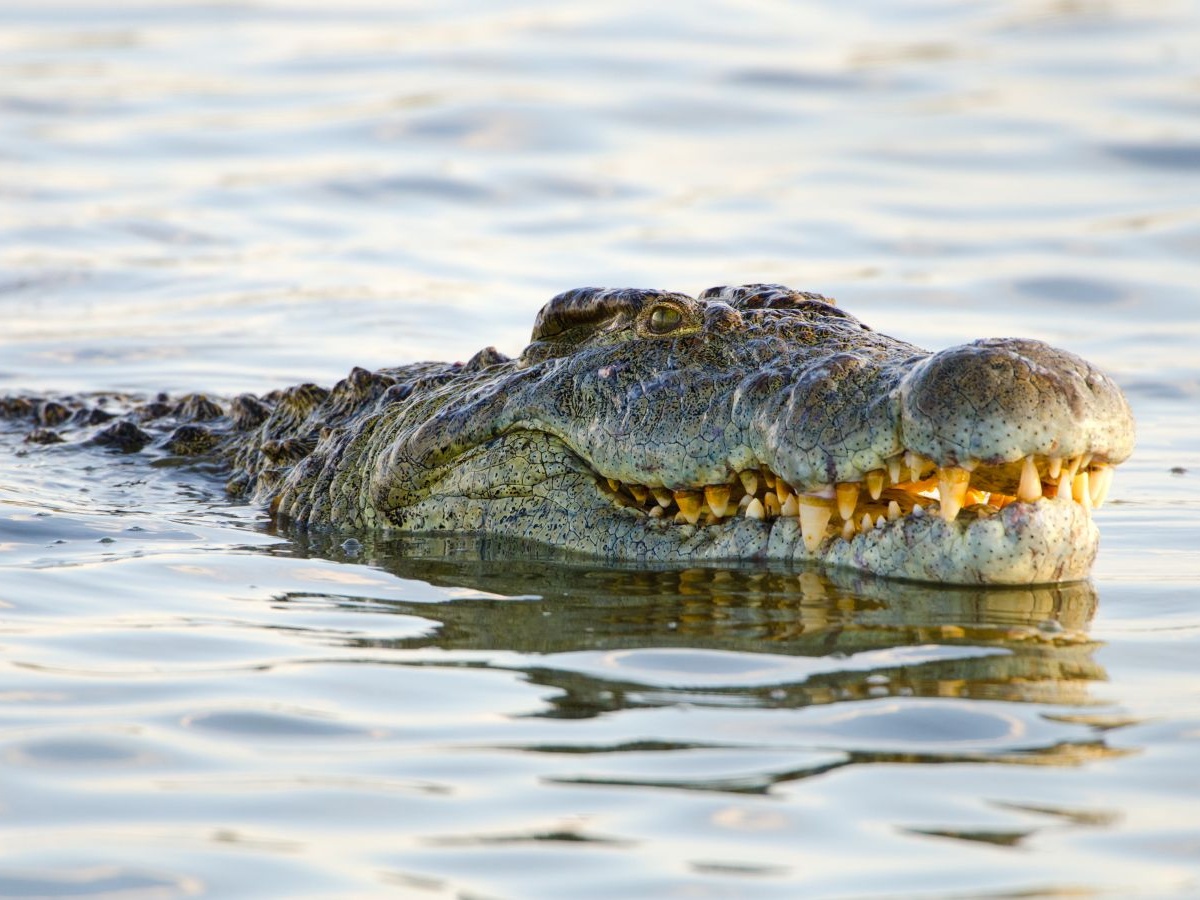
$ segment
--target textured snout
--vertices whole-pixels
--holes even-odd
[[[978,463],[1001,464],[1034,454],[1057,457],[1074,457],[1087,454],[1110,463],[1120,463],[1133,451],[1134,423],[1128,404],[1116,383],[1080,357],[1031,339],[989,339],[943,350],[920,362],[901,383],[901,430],[904,445],[942,463],[970,468]]]

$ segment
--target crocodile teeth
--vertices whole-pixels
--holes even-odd
[[[775,517],[779,517],[782,507],[779,498],[775,492],[769,491],[763,496],[763,506],[765,511],[768,516]]]
[[[836,493],[838,512],[843,520],[847,520],[853,517],[858,501],[860,490],[859,484],[852,482],[845,482],[836,484]]]
[[[758,484],[757,473],[747,470],[739,473],[739,478],[742,483],[746,495],[753,496],[757,494]]]
[[[938,489],[940,504],[940,515],[946,522],[953,522],[964,505],[970,478],[970,473],[963,468],[955,467],[946,467],[938,470]]]
[[[714,514],[719,517],[724,517],[727,512],[731,489],[727,483],[723,485],[710,485],[705,487],[704,492],[705,501]]]
[[[824,539],[826,530],[833,513],[833,505],[826,498],[803,495],[798,498],[800,527],[804,544],[810,553],[815,553]]]
[[[1074,500],[1082,505],[1086,509],[1091,509],[1093,505],[1092,496],[1089,480],[1089,472],[1086,470],[1079,472],[1075,477],[1072,483],[1072,496]]]
[[[703,503],[702,494],[694,491],[675,491],[674,498],[678,504],[680,512],[686,521],[690,524],[696,524],[699,520]]]
[[[1112,481],[1113,469],[1108,465],[1092,470],[1090,478],[1090,490],[1091,502],[1094,508],[1100,508],[1106,500]]]
[[[1017,499],[1026,502],[1034,502],[1043,495],[1040,478],[1037,471],[1033,456],[1027,456],[1024,460],[1020,481],[1017,492]]]
[[[870,497],[874,500],[878,500],[882,493],[884,481],[884,472],[881,470],[872,470],[866,474],[866,483]]]
[[[1054,501],[1073,500],[1089,512],[1105,503],[1112,481],[1113,467],[1103,462],[1092,463],[1090,453],[1074,457],[1025,457],[1016,462],[992,464],[968,460],[941,467],[912,450],[889,459],[885,468],[845,473],[846,481],[812,485],[802,492],[765,466],[729,475],[728,481],[672,490],[662,486],[624,483],[614,478],[598,477],[598,482],[615,506],[633,511],[641,516],[696,526],[720,525],[728,515],[739,513],[749,518],[769,522],[782,517],[798,519],[806,548],[814,554],[825,539],[833,514],[840,516],[832,534],[851,541],[854,536],[905,518],[935,514],[952,523],[964,513],[973,518],[988,517],[1012,502],[1037,503],[1045,496]],[[983,490],[970,484],[977,468],[982,482],[1013,494]]]
[[[887,461],[888,471],[888,476],[892,484],[900,483],[902,479],[901,471],[902,465],[902,457],[897,456]]]

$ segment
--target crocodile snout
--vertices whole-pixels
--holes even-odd
[[[1032,456],[1067,458],[1091,454],[1093,459],[1116,464],[1129,457],[1134,445],[1134,422],[1128,403],[1112,380],[1078,356],[1035,340],[1004,338],[978,341],[937,352],[916,365],[901,383],[901,428],[904,445],[942,464],[971,468],[980,463],[1001,464]]]

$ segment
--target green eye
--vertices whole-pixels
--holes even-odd
[[[677,328],[682,322],[682,314],[676,307],[668,305],[659,305],[654,308],[649,319],[650,330],[657,334],[665,334]]]

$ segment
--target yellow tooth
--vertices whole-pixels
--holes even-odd
[[[856,533],[856,530],[854,522],[848,520],[844,522],[842,529],[842,538],[848,542],[852,540]]]
[[[810,553],[815,553],[824,539],[826,530],[833,513],[833,504],[827,499],[810,495],[800,495],[798,499],[800,525],[804,543]]]
[[[664,508],[655,504],[648,512],[649,517],[654,518],[662,518],[664,515]]]
[[[722,485],[709,485],[704,488],[705,501],[716,516],[721,517],[726,516],[730,495],[730,487],[727,483]]]
[[[1103,505],[1107,497],[1112,482],[1113,470],[1111,466],[1103,466],[1095,469],[1090,476],[1090,493],[1093,507],[1098,509]]]
[[[773,490],[776,482],[776,477],[773,472],[768,470],[763,473],[763,478],[767,488]]]
[[[608,485],[613,492],[619,492],[621,486],[621,482],[617,480],[612,478],[608,478],[607,481]]]
[[[852,518],[857,504],[860,491],[860,484],[852,482],[845,482],[836,484],[836,495],[838,511],[843,520],[848,520]]]
[[[752,471],[743,471],[739,473],[739,478],[746,494],[752,496],[757,493],[758,481],[756,473]]]
[[[919,454],[911,451],[906,451],[904,459],[906,464],[911,472],[911,480],[916,481],[920,480],[925,471],[935,467],[933,463]]]
[[[873,520],[868,512],[864,512],[860,524],[861,531],[865,533],[871,531],[874,526]]]
[[[873,500],[878,500],[882,493],[884,481],[884,472],[881,470],[872,470],[866,474],[866,482],[869,493]]]
[[[776,493],[781,504],[785,502],[794,492],[790,485],[782,478],[777,478],[775,485]]]
[[[1017,493],[1017,499],[1026,502],[1032,502],[1042,497],[1042,490],[1040,478],[1037,471],[1034,456],[1025,457]]]
[[[765,518],[765,511],[762,503],[755,497],[750,500],[745,509],[744,514],[748,518],[761,520]]]
[[[689,524],[696,524],[699,520],[702,503],[702,496],[699,492],[691,491],[675,491],[674,498],[679,506],[680,512]]]
[[[1056,492],[1056,497],[1067,497],[1071,496],[1071,492],[1073,476],[1066,467],[1061,472],[1058,480]]]
[[[946,522],[953,522],[964,505],[970,477],[970,473],[960,467],[946,467],[938,470],[938,489],[940,505],[940,515]]]
[[[798,515],[799,507],[797,495],[793,493],[788,496],[781,506],[780,515],[784,517],[795,517]]]
[[[889,503],[887,512],[887,516],[890,521],[895,521],[901,517],[901,509],[897,501],[893,499]]]
[[[1052,480],[1057,480],[1061,474],[1062,466],[1062,461],[1061,457],[1051,456],[1047,459],[1048,478]]]
[[[642,485],[629,485],[628,489],[632,496],[640,503],[645,503],[649,496],[649,489]]]
[[[769,491],[764,495],[763,502],[763,506],[767,516],[772,517],[779,517],[781,510],[781,504],[777,495],[774,491]]]
[[[651,492],[659,506],[665,509],[670,507],[675,500],[671,491],[665,488],[656,488],[651,488]]]
[[[1089,475],[1088,471],[1084,470],[1078,473],[1075,477],[1072,484],[1072,495],[1074,500],[1079,503],[1086,509],[1090,510],[1092,507],[1092,501]]]
[[[901,457],[897,456],[887,460],[888,474],[891,484],[896,484],[902,481],[901,466]]]

